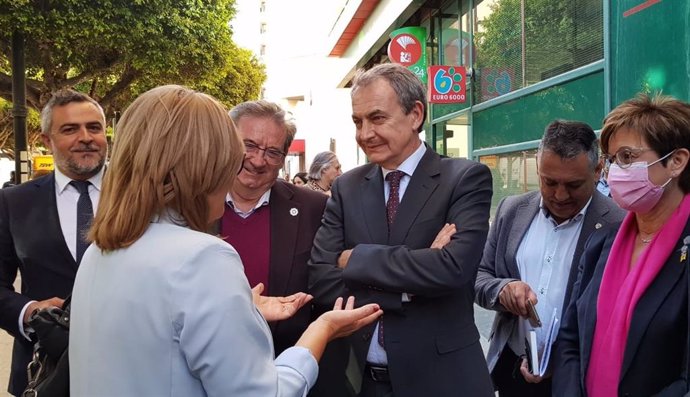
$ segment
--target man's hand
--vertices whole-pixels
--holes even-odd
[[[534,375],[531,373],[529,371],[528,363],[526,358],[523,358],[520,368],[520,371],[522,375],[527,383],[539,383],[547,376],[543,377],[537,375]]]
[[[452,237],[456,232],[456,226],[453,224],[446,223],[442,229],[440,230],[435,239],[431,244],[430,248],[435,249],[441,249],[450,242]]]
[[[527,300],[529,299],[535,306],[537,303],[537,297],[528,284],[521,281],[511,281],[502,288],[499,294],[499,300],[502,306],[512,313],[526,318],[529,314]]]
[[[339,268],[343,269],[346,267],[350,257],[352,250],[350,249],[342,252],[338,258],[337,264]]]
[[[29,304],[24,314],[23,323],[27,325],[31,316],[35,311],[51,307],[57,307],[61,308],[64,303],[64,299],[58,298],[59,297],[54,297],[46,300],[33,302]]]
[[[277,321],[286,319],[292,316],[303,306],[313,299],[312,295],[301,292],[285,297],[272,297],[262,296],[264,288],[263,283],[259,283],[252,289],[253,301],[256,307],[267,321]]]

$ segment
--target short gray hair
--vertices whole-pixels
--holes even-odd
[[[286,113],[278,104],[263,100],[249,101],[241,103],[232,108],[229,113],[235,124],[237,125],[242,117],[249,116],[272,119],[279,127],[286,131],[286,141],[283,150],[286,154],[296,134],[296,124],[291,120],[286,120]]]
[[[105,121],[105,115],[103,109],[97,101],[85,94],[69,89],[62,89],[53,93],[50,99],[43,108],[41,112],[41,129],[42,133],[47,135],[50,133],[52,126],[52,117],[53,109],[58,106],[64,106],[70,103],[78,103],[87,102],[93,104],[99,111]]]
[[[417,100],[423,105],[423,118],[417,132],[421,132],[423,129],[427,111],[426,91],[420,79],[413,73],[405,67],[398,64],[387,63],[377,65],[366,71],[360,70],[353,80],[353,84],[351,90],[352,97],[360,87],[365,87],[379,79],[383,79],[388,82],[398,97],[398,102],[405,114],[409,114],[413,109]]]
[[[539,156],[543,151],[549,151],[554,153],[563,159],[570,159],[575,157],[582,153],[586,153],[592,170],[595,170],[600,160],[596,134],[588,124],[576,121],[556,120],[547,126],[539,146],[538,152]]]
[[[322,177],[324,171],[333,164],[333,162],[337,160],[336,154],[330,151],[326,151],[317,154],[314,158],[309,171],[308,178],[311,180],[320,180]]]

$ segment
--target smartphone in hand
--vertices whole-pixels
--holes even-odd
[[[530,299],[527,300],[528,304],[528,320],[533,328],[541,327],[542,325],[538,314],[534,305]]]

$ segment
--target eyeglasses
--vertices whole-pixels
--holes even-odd
[[[617,152],[612,155],[601,155],[606,161],[605,165],[607,169],[614,162],[622,169],[628,168],[634,161],[638,157],[643,153],[648,151],[652,151],[655,149],[647,148],[639,148],[621,147]]]
[[[280,165],[282,162],[286,154],[278,149],[269,147],[262,147],[250,141],[244,141],[246,155],[255,155],[262,151],[263,151],[263,156],[266,162],[270,165]]]

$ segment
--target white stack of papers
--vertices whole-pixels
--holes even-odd
[[[531,364],[532,374],[540,376],[544,376],[547,370],[553,342],[555,341],[558,331],[558,327],[557,310],[555,308],[545,331],[547,331],[546,338],[543,350],[540,355],[537,339],[537,332],[533,329],[529,330],[527,341],[529,349],[529,357]]]

